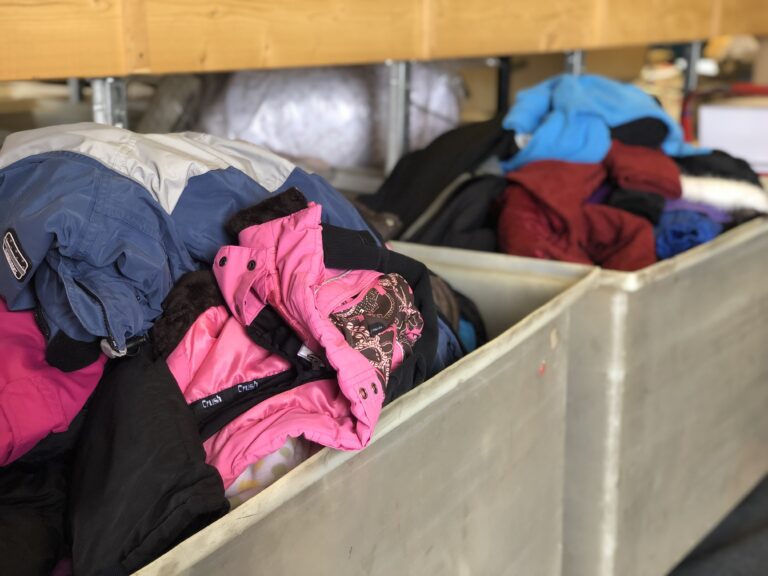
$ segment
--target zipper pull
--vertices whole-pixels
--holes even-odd
[[[108,358],[112,359],[124,357],[127,353],[127,349],[119,349],[116,341],[112,338],[102,338],[100,341],[100,346],[101,350]]]
[[[297,353],[297,356],[309,362],[313,370],[318,370],[325,367],[325,365],[319,356],[313,352],[310,348],[303,344]]]

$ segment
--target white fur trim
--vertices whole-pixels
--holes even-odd
[[[741,209],[751,209],[761,212],[768,213],[768,197],[763,189],[748,182],[712,177],[705,177],[681,175],[682,198],[686,200],[708,204],[722,210],[729,211]]]

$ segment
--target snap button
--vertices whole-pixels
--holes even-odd
[[[360,388],[359,391],[359,393],[363,400],[367,399],[367,393],[365,389],[364,388]]]
[[[226,256],[222,256],[219,261],[218,263],[220,267],[222,267],[226,264],[227,260]]]
[[[250,271],[254,270],[256,266],[256,264],[254,260],[250,260],[247,265],[247,269]]]

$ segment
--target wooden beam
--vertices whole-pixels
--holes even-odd
[[[604,5],[604,20],[598,34],[598,44],[606,46],[626,46],[652,43],[683,42],[706,39],[717,34],[717,30],[713,25],[713,15],[717,3],[711,0],[601,0]]]
[[[768,35],[768,1],[764,0],[719,0],[722,4],[720,16],[721,20],[719,32],[723,34],[741,34]]]
[[[386,60],[429,59],[551,52],[667,42],[683,42],[724,33],[768,34],[768,0],[293,0],[69,0],[25,2],[0,0],[0,80],[12,79],[117,76],[139,73],[193,72],[379,62]]]
[[[428,23],[431,45],[430,58],[443,58],[560,51],[588,46],[594,43],[593,23],[597,14],[598,3],[594,0],[549,0],[545,1],[515,0],[496,1],[492,0],[432,0]]]
[[[0,0],[0,80],[15,79],[55,78],[119,75],[126,72],[122,47],[122,13],[120,5],[107,0],[67,0],[28,2],[20,2],[13,0]]]
[[[382,61],[388,59],[408,59],[422,57],[421,33],[422,17],[420,2],[409,0],[285,0],[278,2],[271,0],[145,0],[147,15],[149,45],[153,72],[202,71],[323,65]]]

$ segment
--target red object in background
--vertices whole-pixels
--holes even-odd
[[[683,131],[685,140],[690,143],[696,139],[694,123],[694,105],[697,101],[710,98],[716,96],[735,97],[742,96],[768,96],[768,86],[749,83],[736,83],[728,85],[724,85],[706,89],[698,90],[686,94],[683,100],[681,114],[681,124]]]

